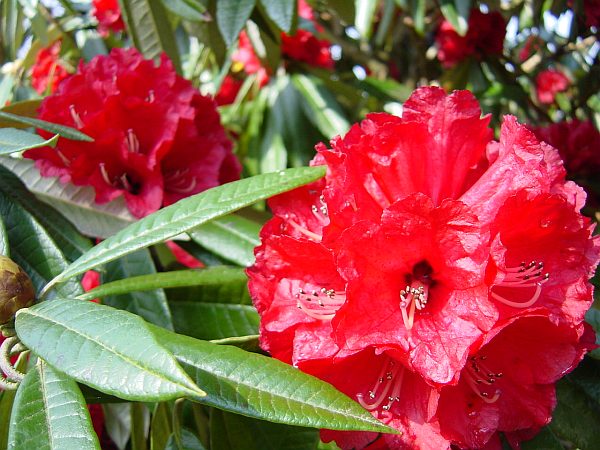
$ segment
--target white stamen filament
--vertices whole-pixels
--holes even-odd
[[[473,391],[485,402],[491,404],[497,401],[501,394],[500,390],[496,388],[493,396],[490,397],[490,393],[486,390],[481,390],[481,385],[494,386],[496,381],[504,375],[501,373],[494,373],[481,362],[486,357],[471,357],[463,373],[467,382]]]
[[[404,374],[404,369],[402,365],[390,359],[383,365],[379,374],[372,388],[368,393],[368,400],[365,400],[365,396],[361,393],[357,394],[357,402],[367,410],[372,411],[378,408],[387,400],[387,404],[383,406],[382,410],[389,411],[394,401],[399,401],[399,397],[402,386]]]
[[[414,282],[409,286],[408,284],[400,293],[400,304],[399,304],[404,324],[407,330],[411,330],[414,324],[414,318],[416,310],[421,310],[425,308],[428,300],[428,286],[418,282]]]
[[[126,144],[129,152],[136,153],[138,153],[140,145],[139,146],[139,141],[132,129],[127,129]]]
[[[113,186],[113,184],[111,180],[107,170],[105,166],[105,163],[101,163],[100,162],[99,167],[102,177],[106,183],[112,186]]]
[[[308,238],[317,242],[320,242],[322,238],[323,237],[318,234],[311,231],[310,231],[293,220],[294,219],[287,218],[287,223],[291,225],[294,229],[302,234]]]
[[[80,116],[75,109],[75,107],[72,103],[69,107],[69,110],[72,118],[77,128],[83,128],[84,124]]]
[[[519,267],[514,267],[505,269],[505,275],[502,281],[493,285],[490,289],[490,294],[492,298],[508,306],[516,308],[526,308],[531,306],[536,303],[540,296],[542,291],[542,284],[546,282],[549,278],[549,273],[543,274],[543,263],[533,261],[528,264],[523,262]],[[514,289],[531,288],[535,287],[535,290],[531,296],[524,301],[520,301],[516,302],[508,299],[493,290],[495,287],[508,288]]]
[[[297,308],[301,310],[310,317],[320,320],[331,320],[339,308],[345,303],[346,299],[345,291],[336,291],[332,289],[321,288],[320,291],[312,290],[310,294],[301,289],[295,295],[297,302]]]

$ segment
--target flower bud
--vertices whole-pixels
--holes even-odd
[[[3,324],[11,320],[19,309],[30,306],[34,302],[35,296],[35,291],[29,276],[15,263],[9,258],[5,256],[0,256],[0,324]]]

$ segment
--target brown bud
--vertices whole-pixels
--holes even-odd
[[[35,301],[35,291],[29,276],[15,263],[10,258],[0,255],[0,324],[3,324],[11,320],[19,309],[30,306]]]

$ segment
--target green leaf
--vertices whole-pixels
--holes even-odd
[[[396,432],[371,416],[366,410],[330,385],[279,361],[265,356],[246,352],[235,347],[221,346],[179,335],[157,327],[151,326],[158,339],[174,354],[186,371],[200,383],[208,395],[199,401],[211,406],[252,417],[290,425],[341,430],[357,430],[387,432]]]
[[[36,354],[74,379],[98,390],[127,400],[146,401],[160,401],[186,396],[196,399],[205,395],[181,369],[171,354],[159,344],[142,319],[133,314],[90,302],[60,299],[53,299],[19,311],[15,322],[17,333],[22,342]]]
[[[0,212],[8,238],[11,256],[29,275],[37,292],[39,292],[48,281],[67,268],[68,262],[50,235],[38,220],[11,197],[5,193],[4,178],[0,190]],[[78,281],[74,279],[57,289],[58,293],[65,296],[78,296],[82,291]]]
[[[210,340],[252,335],[258,334],[259,317],[254,307],[247,305],[221,303],[189,302],[174,301],[170,303],[176,332],[200,339]]]
[[[355,16],[355,26],[363,39],[368,40],[371,35],[373,23],[377,5],[377,0],[355,0],[356,15]]]
[[[172,29],[162,2],[154,0],[119,0],[124,19],[129,33],[134,43],[135,47],[149,59],[158,58],[163,51],[167,54],[173,63],[177,71],[180,72],[180,66],[179,55],[175,38],[175,34]]]
[[[180,17],[190,21],[203,22],[208,20],[209,18],[206,13],[206,8],[200,1],[194,0],[161,0],[164,7],[174,14]]]
[[[195,286],[220,286],[227,283],[241,281],[245,283],[246,279],[243,270],[237,268],[219,267],[213,267],[199,270],[194,269],[155,273],[121,279],[103,284],[94,289],[83,294],[78,297],[79,299],[88,300],[98,297],[104,297],[108,295],[115,295],[127,293],[134,291],[144,291],[165,288],[169,288]]]
[[[152,415],[150,441],[151,445],[151,449],[155,450],[164,449],[173,430],[171,418],[172,414],[171,409],[168,403],[163,402],[157,403]]]
[[[424,36],[425,20],[426,0],[410,0],[411,5],[411,9],[415,30],[420,36]]]
[[[68,449],[86,450],[91,449],[100,450],[100,446],[94,432],[84,399],[75,382],[59,372],[54,370],[40,361],[34,369],[30,370],[18,388],[11,418],[8,446],[9,450],[35,449],[40,450],[57,450]]]
[[[350,25],[354,23],[355,19],[356,11],[355,6],[355,2],[350,0],[326,0],[326,2],[329,6],[346,24]]]
[[[33,100],[28,100],[12,103],[1,108],[0,111],[23,117],[35,118],[42,101],[42,99],[31,99]],[[32,125],[4,118],[0,118],[0,127],[3,128],[7,127],[20,128],[28,128]]]
[[[131,450],[147,450],[147,441],[146,437],[148,433],[148,427],[150,423],[150,414],[145,404],[137,402],[130,402],[131,410]]]
[[[107,433],[118,449],[124,449],[131,436],[132,420],[131,403],[108,403],[102,405],[105,421],[105,428]]]
[[[168,289],[169,301],[179,301],[217,303],[240,304],[250,305],[251,302],[247,287],[247,278],[243,270],[239,268],[233,268],[222,266],[212,266],[195,273],[195,277],[200,285],[183,288]]]
[[[594,330],[596,334],[596,344],[600,344],[600,310],[593,307],[587,311],[585,318],[586,318],[586,322],[590,324]],[[600,348],[596,348],[588,354],[592,357],[600,360]]]
[[[216,18],[219,29],[228,47],[233,46],[240,32],[249,18],[255,6],[256,0],[218,0],[217,5]]]
[[[595,373],[593,368],[580,367],[574,372],[561,380],[557,383],[557,391],[558,403],[553,415],[553,419],[549,426],[550,430],[562,441],[570,442],[572,446],[584,449],[593,449],[600,448],[600,435],[597,431],[598,423],[600,423],[600,405],[598,398],[597,377],[600,372],[596,365]],[[594,383],[596,399],[589,395],[589,390],[577,382],[582,371],[591,373]],[[589,360],[597,365],[597,361]]]
[[[190,237],[196,242],[206,249],[229,261],[244,267],[251,266],[254,262],[254,248],[260,244],[259,234],[261,225],[256,222],[234,214],[231,214],[224,217],[218,218],[207,223],[195,229],[190,233]]]
[[[213,409],[210,416],[211,450],[237,450],[242,448],[246,450],[278,450],[283,449],[306,450],[314,450],[319,440],[318,430],[302,428],[262,421],[235,414]]]
[[[253,203],[313,181],[323,176],[325,172],[325,167],[305,167],[256,176],[223,185],[182,200],[142,219],[102,242],[81,257],[47,285],[46,290],[61,282],[95,267],[118,258],[134,251],[163,241],[189,231],[202,224]]]
[[[78,233],[74,226],[53,208],[37,199],[26,187],[17,176],[14,175],[11,171],[0,165],[0,177],[3,181],[0,184],[0,190],[7,196],[11,198],[13,202],[17,203],[36,219],[46,230],[69,261],[74,261],[92,246],[89,240]]]
[[[48,122],[46,121],[21,116],[0,110],[0,119],[3,119],[23,124],[29,126],[38,128],[61,136],[68,139],[79,141],[93,142],[93,138],[73,128]]]
[[[287,33],[291,30],[295,13],[296,0],[260,0],[260,2],[264,8],[267,14],[281,29]]]
[[[7,154],[19,152],[39,147],[50,146],[54,147],[60,135],[56,135],[50,139],[45,140],[36,134],[13,128],[0,128],[0,154]]]
[[[107,204],[95,204],[95,194],[92,187],[77,187],[70,183],[61,183],[59,179],[54,177],[42,177],[32,160],[0,157],[0,163],[14,173],[38,199],[49,204],[67,218],[82,234],[100,238],[108,238],[137,220],[129,213],[122,197]]]
[[[321,81],[315,78],[300,74],[292,76],[293,82],[297,88],[303,95],[304,104],[307,116],[312,120],[314,125],[329,139],[347,132],[351,125],[344,116],[341,108],[335,99],[332,93],[327,90]]]
[[[5,450],[7,449],[8,437],[10,430],[10,419],[13,407],[16,390],[7,390],[0,393],[0,449]],[[25,372],[28,362],[29,352],[23,352],[19,354],[15,367],[21,372]]]
[[[10,254],[8,236],[2,217],[0,217],[0,255],[9,256],[10,256]]]
[[[180,431],[180,437],[178,441],[175,433],[171,434],[167,443],[164,450],[205,450],[205,448],[200,441],[196,435],[183,427]]]
[[[440,8],[444,16],[460,36],[465,36],[468,30],[468,19],[471,6],[471,0],[441,0]]]
[[[140,316],[147,321],[156,325],[173,330],[173,324],[166,296],[160,286],[140,292],[133,285],[128,292],[122,292],[117,296],[104,296],[103,304],[131,312]],[[157,277],[157,273],[150,252],[146,249],[142,249],[111,262],[106,265],[102,280],[110,283],[111,281],[132,279],[141,274],[147,277]]]

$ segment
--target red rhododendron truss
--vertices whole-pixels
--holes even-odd
[[[146,215],[165,205],[223,183],[239,178],[241,166],[231,151],[232,144],[227,138],[214,102],[210,97],[203,96],[186,80],[176,74],[170,61],[163,55],[159,65],[146,59],[135,49],[115,49],[107,56],[97,56],[87,64],[80,64],[76,74],[63,82],[55,94],[44,99],[39,111],[39,119],[74,127],[95,139],[93,143],[60,139],[55,148],[46,147],[26,151],[25,156],[34,159],[43,176],[59,176],[63,182],[71,182],[77,186],[92,185],[96,192],[96,201],[102,204],[123,195],[129,209],[137,218]],[[39,131],[44,136],[49,136],[47,132]]]
[[[335,439],[342,448],[411,448],[421,449],[466,448],[498,448],[501,431],[516,445],[549,421],[554,404],[554,382],[577,364],[591,344],[582,322],[592,300],[592,289],[588,281],[600,257],[600,242],[592,236],[592,223],[578,212],[586,198],[581,188],[566,179],[556,150],[540,141],[513,117],[505,116],[497,142],[473,95],[463,90],[447,96],[440,88],[420,88],[404,105],[402,118],[386,114],[373,114],[327,146],[319,144],[313,165],[328,165],[325,179],[274,198],[270,203],[274,216],[263,228],[254,266],[248,269],[251,295],[261,316],[261,345],[275,357],[326,380],[351,396],[378,418],[403,432],[399,436],[379,436],[369,433],[322,432],[325,440]]]

